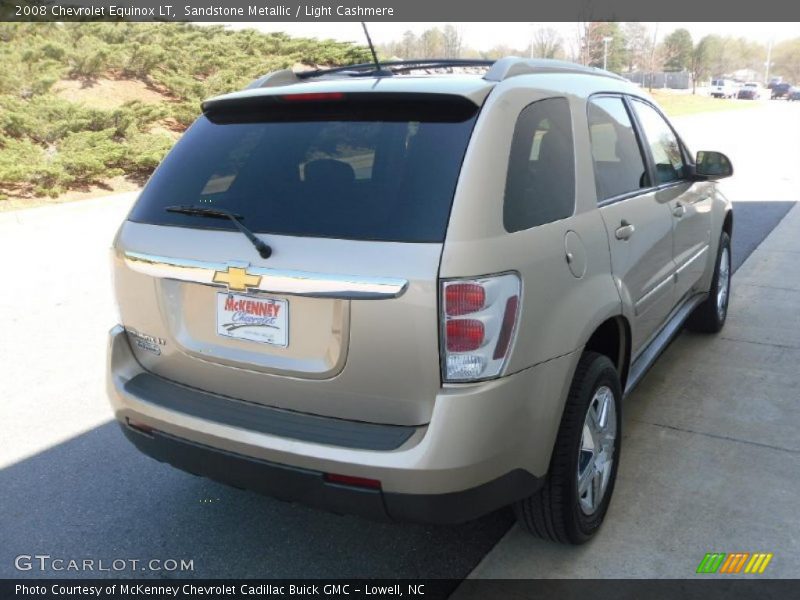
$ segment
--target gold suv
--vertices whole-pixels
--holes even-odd
[[[244,488],[337,511],[398,520],[460,522],[513,503],[522,524],[538,535],[563,542],[582,543],[598,529],[609,506],[620,456],[622,401],[685,321],[694,329],[716,333],[725,323],[729,293],[732,210],[713,180],[732,174],[731,162],[719,152],[690,153],[669,121],[645,92],[611,73],[565,62],[507,58],[494,62],[429,60],[268,74],[243,91],[207,100],[200,116],[154,173],[115,239],[112,264],[121,322],[110,334],[107,389],[123,432],[142,452],[179,468]]]

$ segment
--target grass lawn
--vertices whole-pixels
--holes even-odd
[[[742,109],[755,107],[760,105],[760,101],[754,101],[730,99],[721,99],[713,98],[707,95],[696,94],[698,95],[674,93],[656,89],[650,93],[668,116],[680,116],[713,111]]]

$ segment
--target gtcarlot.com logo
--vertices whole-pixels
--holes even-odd
[[[141,572],[145,571],[158,572],[189,572],[194,571],[193,559],[149,559],[123,558],[107,559],[54,557],[48,554],[42,554],[30,555],[25,554],[16,556],[14,563],[15,568],[19,571],[62,572]]]
[[[758,553],[739,552],[735,553],[707,553],[701,561],[697,568],[696,573],[701,574],[763,574],[773,557],[773,553]]]

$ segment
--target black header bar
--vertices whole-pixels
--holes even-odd
[[[290,0],[0,0],[0,20],[43,21],[121,20],[144,21],[331,22],[365,21],[370,22],[477,22],[534,21],[538,22],[629,21],[743,22],[800,21],[800,3],[784,0],[760,0],[756,2],[732,2],[728,0],[672,0],[661,2],[649,2],[641,0],[485,0],[313,0],[305,1]]]

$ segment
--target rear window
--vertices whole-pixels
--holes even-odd
[[[128,219],[137,222],[198,228],[233,229],[229,221],[165,212],[167,206],[188,205],[222,208],[242,216],[244,224],[255,232],[287,235],[404,242],[441,242],[444,238],[459,172],[478,108],[466,99],[454,97],[449,107],[441,95],[435,99],[395,99],[383,102],[298,102],[297,109],[285,103],[226,114],[218,110],[197,119],[150,179]]]

